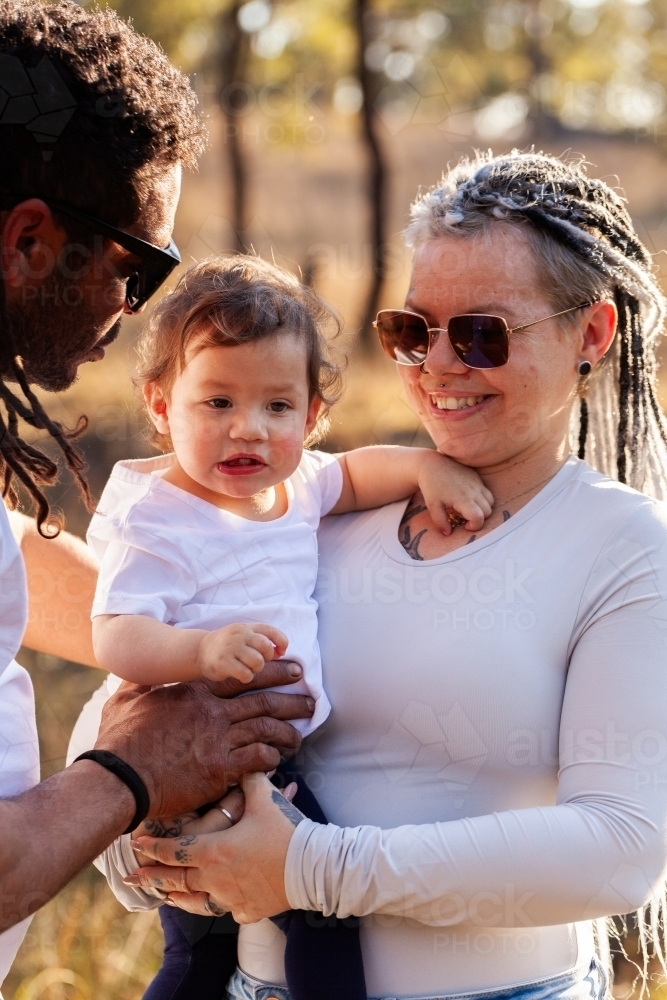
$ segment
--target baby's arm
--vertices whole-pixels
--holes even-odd
[[[278,630],[267,624],[233,624],[212,632],[199,629],[179,629],[143,615],[100,615],[93,618],[93,644],[99,665],[128,681],[144,685],[150,685],[192,680],[202,676],[217,681],[231,676],[247,684],[270,660],[281,658],[287,647],[287,638]]]
[[[476,472],[431,449],[393,446],[373,446],[354,450],[337,456],[343,471],[343,487],[341,495],[331,513],[343,513],[380,506],[407,498],[420,489],[434,523],[448,536],[453,528],[446,510],[454,511],[464,519],[466,529],[473,531],[481,529],[485,520],[491,513],[493,497]]]

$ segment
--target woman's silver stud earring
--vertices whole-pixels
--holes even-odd
[[[592,364],[587,360],[583,360],[579,362],[577,369],[579,377],[584,377],[591,373],[592,368]]]

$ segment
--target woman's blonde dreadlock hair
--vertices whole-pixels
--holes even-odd
[[[62,526],[59,518],[52,513],[49,503],[41,488],[53,485],[58,479],[58,465],[41,451],[24,440],[19,433],[19,418],[35,429],[45,430],[57,444],[64,457],[66,465],[76,482],[87,509],[93,511],[94,504],[84,472],[84,459],[80,452],[70,443],[86,431],[87,417],[80,417],[75,428],[69,431],[48,416],[29,384],[14,346],[3,284],[0,280],[0,329],[4,341],[3,353],[11,370],[9,378],[17,383],[24,397],[23,401],[7,387],[4,377],[0,376],[0,397],[6,413],[0,413],[0,480],[2,484],[2,494],[11,510],[19,504],[18,484],[22,485],[34,502],[38,532],[44,537],[53,537],[58,534]]]
[[[463,161],[443,176],[442,182],[416,200],[405,237],[413,247],[441,235],[468,235],[488,229],[496,220],[523,227],[535,249],[550,297],[558,309],[603,298],[614,299],[618,310],[618,333],[605,362],[584,382],[580,408],[573,413],[572,440],[577,443],[579,456],[603,473],[655,498],[667,500],[667,423],[657,400],[655,348],[663,331],[667,302],[656,280],[650,254],[637,236],[623,198],[602,181],[588,177],[583,161],[572,162],[540,153],[514,151],[504,156],[481,154]]]

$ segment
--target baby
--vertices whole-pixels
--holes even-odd
[[[316,619],[317,529],[321,516],[362,510],[405,499],[420,490],[436,525],[447,535],[458,518],[470,531],[480,530],[494,500],[475,472],[428,448],[368,447],[337,455],[303,449],[322,433],[329,408],[339,395],[340,371],[331,359],[324,331],[334,316],[318,297],[288,273],[255,257],[211,259],[191,268],[153,313],[141,342],[143,394],[158,443],[172,452],[161,458],[121,462],[114,468],[87,536],[102,565],[92,614],[94,646],[100,666],[127,680],[148,686],[198,678],[252,680],[268,661],[285,656],[302,666],[302,681],[290,689],[311,695],[315,705],[312,719],[294,722],[305,737],[322,724],[331,710],[323,688]],[[280,923],[287,935],[286,975],[293,1000],[309,996],[308,976],[300,966],[302,955],[317,956],[319,997],[323,982],[332,982],[331,996],[366,997],[357,931],[344,927],[311,927],[296,914]],[[160,908],[167,941],[180,911]],[[160,998],[160,974],[149,995]],[[344,994],[339,989],[341,967],[346,971]],[[221,829],[228,820],[216,809]],[[218,984],[231,972],[220,968]],[[192,956],[183,955],[184,972]]]

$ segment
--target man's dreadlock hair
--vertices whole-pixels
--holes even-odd
[[[43,5],[33,0],[0,0],[0,86],[15,96],[17,71],[34,84],[36,112],[42,116],[26,123],[20,114],[7,114],[0,126],[0,196],[31,195],[62,202],[122,228],[131,225],[152,207],[145,201],[152,180],[172,163],[194,168],[204,145],[204,128],[196,110],[196,97],[186,77],[176,70],[153,41],[139,35],[112,10],[81,6],[70,0]],[[70,443],[86,429],[84,417],[71,432],[49,418],[29,386],[12,337],[4,287],[0,279],[0,324],[3,376],[0,380],[0,397],[6,412],[0,419],[0,482],[9,505],[17,504],[16,480],[24,486],[35,503],[39,530],[42,534],[51,512],[41,488],[55,483],[58,465],[19,436],[18,419],[47,432],[55,440],[89,507],[91,502],[80,453]],[[87,246],[91,234],[70,218],[55,211],[53,215],[71,239]],[[5,380],[18,383],[23,400],[8,388]],[[8,102],[0,88],[0,108]],[[52,521],[50,535],[58,531]]]
[[[505,156],[481,154],[463,161],[442,177],[442,182],[415,201],[405,238],[412,247],[442,235],[473,235],[501,222],[523,228],[535,251],[544,286],[556,309],[564,309],[584,301],[614,300],[618,311],[618,333],[606,360],[583,382],[580,406],[573,411],[572,441],[577,443],[579,455],[603,473],[659,499],[667,499],[667,425],[657,399],[655,347],[663,330],[667,302],[657,283],[650,254],[637,236],[623,198],[602,181],[588,177],[583,161],[570,162],[540,153],[515,151]]]
[[[85,431],[89,421],[82,415],[73,430],[67,430],[58,422],[49,417],[28,383],[21,362],[12,343],[11,328],[5,302],[4,284],[0,281],[0,327],[6,340],[10,359],[12,380],[17,382],[25,398],[21,400],[0,377],[0,396],[6,412],[5,418],[0,412],[0,473],[2,477],[2,494],[10,509],[15,509],[19,502],[18,481],[32,498],[36,511],[38,531],[45,537],[56,537],[61,527],[60,520],[52,517],[49,503],[41,488],[53,485],[58,477],[58,464],[19,435],[19,418],[35,429],[45,429],[57,443],[64,457],[68,469],[76,481],[87,509],[92,510],[94,505],[84,471],[83,455],[70,443]]]

